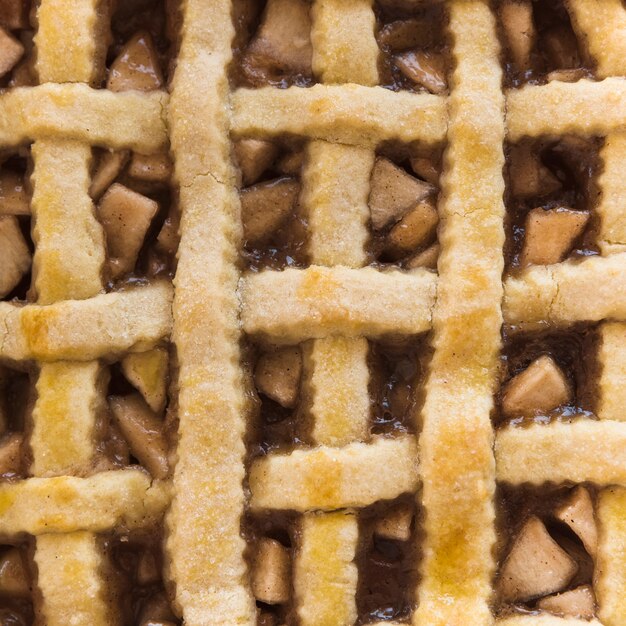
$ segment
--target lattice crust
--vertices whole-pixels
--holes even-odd
[[[620,422],[579,420],[571,424],[556,422],[546,426],[531,426],[525,429],[509,428],[500,431],[496,439],[495,453],[498,479],[507,483],[520,484],[527,482],[538,485],[548,481],[561,482],[592,482],[598,484],[623,484],[626,476],[626,454],[625,450],[626,432]]]
[[[42,85],[4,90],[0,98],[0,145],[7,150],[32,141],[32,238],[35,243],[29,304],[0,303],[0,358],[31,370],[37,387],[27,433],[32,462],[27,479],[0,483],[0,533],[11,542],[32,534],[36,568],[35,615],[42,624],[116,624],[125,619],[123,607],[112,607],[112,581],[104,577],[109,568],[99,533],[156,528],[171,499],[169,484],[152,480],[145,470],[134,469],[98,472],[96,440],[105,415],[105,365],[95,359],[120,359],[129,351],[144,352],[170,336],[172,287],[164,281],[105,294],[102,279],[105,260],[105,239],[89,193],[92,146],[135,150],[148,155],[167,147],[166,93],[144,94],[134,91],[121,94],[89,87],[102,83],[110,18],[106,4],[95,0],[42,0],[32,12],[38,27],[34,40],[36,74]],[[3,3],[2,14],[17,10],[12,3]]]
[[[346,507],[363,507],[380,500],[392,499],[403,493],[416,490],[417,484],[417,447],[413,437],[407,436],[394,439],[379,438],[368,444],[352,443],[338,449],[320,446],[312,450],[296,450],[288,455],[276,454],[270,455],[254,462],[250,471],[251,504],[252,508],[308,510],[329,510]]]
[[[129,528],[148,527],[156,521],[163,512],[169,501],[169,493],[166,485],[152,481],[143,470],[121,470],[97,473],[87,478],[64,476],[48,478],[31,478],[20,482],[0,484],[0,500],[2,515],[0,519],[0,532],[4,536],[14,536],[24,532],[34,535],[52,533],[60,535],[79,530],[88,530],[92,532],[102,532],[118,526],[125,526]]]
[[[167,135],[165,121],[163,117],[167,99],[167,95],[157,92],[143,95],[136,92],[114,93],[107,90],[95,90],[81,84],[63,85],[50,83],[30,88],[17,88],[0,95],[0,143],[5,146],[14,146],[36,138],[55,138],[82,141],[94,145],[103,145],[113,149],[130,148],[146,154],[156,151],[167,144]]]
[[[537,324],[546,321],[557,326],[567,325],[580,321],[597,321],[605,319],[624,320],[626,313],[624,295],[625,287],[622,280],[623,266],[626,256],[621,253],[605,257],[590,257],[580,262],[566,262],[552,266],[536,266],[523,271],[519,276],[508,278],[505,282],[504,316],[507,322],[513,324]]]
[[[394,139],[404,142],[421,140],[427,143],[438,143],[444,139],[446,132],[446,104],[443,98],[428,94],[394,93],[380,87],[371,87],[349,84],[340,86],[330,85],[316,85],[307,89],[291,88],[280,91],[269,87],[256,90],[241,89],[234,93],[231,102],[233,109],[232,131],[238,136],[272,136],[278,134],[295,134],[336,143],[373,147],[382,141]]]
[[[134,350],[144,351],[154,346],[171,332],[171,313],[172,287],[165,282],[158,281],[151,285],[120,292],[101,294],[87,300],[65,300],[46,306],[34,305],[18,306],[4,302],[0,303],[0,320],[2,324],[0,334],[0,356],[15,361],[35,359],[43,362],[67,359],[86,361],[103,357],[110,357]],[[92,335],[93,328],[106,329],[106,333]]]
[[[439,262],[438,297],[433,316],[435,350],[426,389],[420,450],[423,505],[426,510],[424,560],[414,624],[488,623],[492,573],[495,566],[490,552],[494,541],[492,496],[494,487],[494,474],[490,417],[501,320],[499,305],[501,288],[503,225],[503,98],[500,90],[501,72],[498,61],[499,47],[495,33],[493,16],[482,2],[455,2],[450,7],[450,28],[456,41],[453,50],[456,62],[450,99],[450,125],[443,181],[443,227],[440,237],[442,252]],[[454,603],[441,602],[444,597],[454,597]],[[473,328],[469,335],[463,328]]]
[[[395,333],[407,335],[418,334],[430,329],[436,278],[430,271],[419,269],[407,274],[395,271],[382,272],[369,268],[355,270],[342,267],[325,268],[313,266],[305,270],[286,269],[282,272],[263,272],[246,276],[240,286],[243,328],[246,333],[269,335],[275,341],[293,343],[310,338],[320,338],[330,334],[340,334],[353,337],[362,336],[374,337],[387,333]],[[277,302],[283,303],[278,311],[275,307]]]

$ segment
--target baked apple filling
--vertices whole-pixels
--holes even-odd
[[[579,45],[578,39],[574,31],[566,5],[563,1],[543,0],[539,1],[523,0],[501,0],[498,6],[499,27],[504,50],[505,81],[507,85],[516,87],[526,83],[540,83],[554,81],[571,82],[593,77],[593,63],[584,55],[584,47]]]
[[[525,140],[507,147],[506,194],[507,215],[505,221],[507,236],[505,247],[505,256],[508,268],[513,270],[522,269],[531,265],[548,265],[560,262],[568,258],[575,258],[598,254],[598,250],[595,244],[596,222],[593,211],[598,195],[596,180],[600,165],[598,155],[602,140],[566,136],[559,139],[544,138],[536,141]]]
[[[498,397],[498,421],[502,424],[512,423],[519,424],[534,422],[546,423],[555,420],[570,420],[581,417],[594,418],[593,390],[591,382],[597,378],[595,374],[596,334],[593,328],[582,326],[566,331],[548,331],[533,333],[517,333],[505,328],[504,339],[505,346],[502,356],[502,384]]]
[[[262,626],[278,626],[289,623],[295,623],[293,596],[293,580],[292,571],[295,547],[297,543],[297,516],[291,513],[273,511],[248,516],[244,519],[242,531],[247,541],[246,557],[249,565],[250,584],[257,606],[257,625]]]
[[[0,19],[0,88],[8,88],[37,85],[37,78],[34,66],[33,42],[35,17],[29,0],[6,0],[1,4]]]
[[[439,150],[421,150],[396,147],[377,157],[371,174],[369,199],[371,234],[369,253],[374,264],[394,264],[406,269],[421,267],[435,269],[438,257],[437,230],[439,219],[437,208],[441,154]]]
[[[107,65],[106,88],[116,92],[128,90],[149,91],[164,88],[173,69],[172,65],[177,46],[179,22],[179,0],[126,0],[113,3],[111,21],[111,34],[112,42],[107,53]]]
[[[34,623],[33,592],[34,587],[35,569],[32,559],[32,552],[27,545],[2,545],[0,549],[0,623],[9,626],[28,626]]]
[[[417,587],[420,557],[418,553],[419,512],[416,508],[415,496],[407,495],[390,502],[379,502],[359,512],[360,537],[361,541],[357,558],[359,570],[359,579],[356,598],[360,624],[380,620],[402,620],[410,616],[415,604],[414,591]]]
[[[98,470],[136,464],[143,466],[153,478],[164,479],[169,476],[171,467],[170,456],[176,434],[177,424],[173,399],[168,403],[170,356],[165,348],[158,347],[149,351],[129,354],[120,362],[111,366],[106,395],[107,401],[97,426],[97,434],[99,455]]]
[[[234,87],[260,87],[270,85],[281,88],[292,86],[306,87],[314,83],[312,63],[311,24],[311,4],[306,0],[267,0],[261,3],[254,0],[235,0],[233,8],[233,18],[236,30],[236,35],[233,44],[233,59],[230,76]]]
[[[252,457],[277,449],[290,449],[304,441],[305,417],[302,411],[301,395],[303,364],[302,348],[298,346],[250,346],[249,350],[253,387],[252,391],[254,419],[250,420],[252,426],[249,435],[252,445],[249,452]]]
[[[301,183],[299,178],[304,160],[304,148],[301,143],[292,141],[275,141],[247,138],[234,143],[234,157],[241,174],[240,200],[243,231],[243,247],[242,256],[247,268],[256,271],[264,269],[282,269],[286,267],[301,267],[307,264],[306,246],[307,242],[307,223],[305,214],[300,202]]]
[[[90,194],[96,205],[96,214],[103,228],[107,244],[107,259],[105,274],[109,289],[121,282],[159,276],[173,277],[175,269],[175,255],[178,244],[179,213],[174,190],[169,186],[173,166],[167,153],[145,155],[129,151],[113,151],[94,149],[95,154]]]
[[[34,401],[33,390],[28,373],[0,366],[0,440],[0,481],[17,479],[25,477],[29,464],[29,456],[30,452],[25,441],[25,432],[28,426]]]
[[[561,617],[589,619],[595,616],[596,604],[592,586],[598,534],[595,512],[595,493],[592,487],[580,485],[571,488],[525,488],[501,487],[499,491],[498,521],[502,531],[499,548],[501,557],[496,582],[498,614],[523,613],[547,613]]]
[[[0,300],[30,300],[31,271],[33,248],[31,236],[31,220],[29,175],[32,165],[28,148],[24,147],[15,152],[7,152],[0,157]]]
[[[128,534],[124,534],[102,540],[111,570],[109,593],[113,596],[112,603],[120,611],[122,624],[145,626],[178,626],[182,621],[175,616],[163,580],[162,528],[154,528]]]
[[[372,419],[371,430],[372,434],[386,434],[416,431],[417,416],[422,403],[421,390],[424,381],[430,352],[423,337],[412,340],[370,342],[369,360],[370,378],[369,386],[372,409]]]
[[[438,2],[420,4],[390,0],[380,0],[376,3],[377,29],[376,38],[381,51],[379,66],[382,86],[396,91],[406,90],[436,94],[445,94],[448,89],[448,75],[450,64],[446,30],[447,18],[443,4]]]

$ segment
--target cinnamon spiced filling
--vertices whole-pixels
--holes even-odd
[[[305,148],[301,141],[290,138],[272,140],[245,138],[234,143],[233,156],[239,168],[241,179],[240,195],[243,238],[242,259],[246,268],[256,272],[265,269],[279,270],[289,267],[303,267],[308,264],[307,247],[308,238],[306,214],[300,201],[301,187],[300,178],[305,156]]]
[[[35,585],[36,572],[32,557],[32,547],[27,544],[0,545],[0,623],[7,626],[29,626],[35,623],[35,614],[33,598]]]
[[[543,138],[533,141],[526,139],[506,147],[507,164],[505,169],[506,185],[505,201],[507,209],[505,220],[506,240],[504,252],[507,269],[516,271],[532,265],[549,265],[568,259],[584,258],[600,253],[596,244],[597,220],[594,210],[599,194],[596,182],[601,168],[598,154],[603,141],[596,138],[587,139],[573,136],[565,136],[560,138]]]
[[[573,27],[566,5],[562,0],[553,1],[501,0],[497,6],[500,36],[503,47],[503,59],[505,74],[505,84],[509,87],[520,87],[525,84],[542,84],[554,80],[566,82],[575,82],[584,78],[589,79],[594,77],[594,63],[586,54]]]
[[[356,599],[359,618],[357,624],[365,624],[380,620],[404,620],[410,617],[416,604],[415,592],[419,578],[419,566],[421,558],[419,551],[419,545],[421,510],[416,505],[415,496],[407,494],[393,501],[379,502],[359,511],[360,543],[357,561],[359,572],[359,580]]]
[[[233,44],[233,59],[230,69],[230,80],[233,87],[256,88],[266,86],[285,88],[292,86],[305,87],[311,86],[315,81],[312,68],[311,21],[311,4],[306,0],[267,0],[260,2],[253,0],[236,0],[233,4],[233,20],[236,32]]]
[[[501,358],[501,386],[496,399],[496,425],[518,424],[549,423],[554,420],[569,421],[580,418],[595,418],[594,400],[597,395],[593,381],[597,380],[597,333],[594,326],[581,324],[566,330],[549,329],[532,332],[524,332],[506,326],[503,331],[504,347]]]
[[[119,609],[122,623],[129,626],[176,626],[183,623],[175,614],[171,606],[170,597],[163,580],[163,528],[156,527],[103,539],[103,548],[108,558],[110,583],[108,591],[113,597],[113,604]]]
[[[439,250],[437,235],[439,220],[437,206],[442,155],[440,148],[436,147],[390,144],[383,147],[377,155],[371,175],[368,202],[370,213],[370,238],[367,249],[371,264],[379,267],[394,266],[406,269],[424,268],[436,269]]]
[[[375,5],[377,27],[376,38],[381,51],[379,63],[380,84],[384,87],[396,91],[404,90],[441,95],[448,93],[448,77],[451,64],[447,32],[447,23],[448,19],[443,2],[417,3],[379,0]]]
[[[515,614],[548,614],[564,617],[589,619],[595,616],[596,604],[592,587],[598,532],[595,514],[596,489],[591,485],[563,486],[499,486],[497,491],[498,569],[495,582],[496,590],[496,615],[500,617]]]
[[[38,81],[34,65],[35,61],[33,39],[35,33],[36,21],[33,9],[35,3],[31,3],[30,0],[13,0],[3,3],[0,15],[0,90],[35,85]]]

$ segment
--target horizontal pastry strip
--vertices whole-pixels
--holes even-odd
[[[173,293],[172,285],[164,281],[157,281],[150,285],[99,295],[87,300],[68,300],[45,306],[31,304],[23,306],[0,302],[0,358],[18,361],[34,359],[45,362],[60,360],[87,361],[131,351],[142,351],[152,347],[170,334],[172,325],[171,304]]]
[[[69,476],[46,478],[31,478],[17,482],[0,484],[0,536],[12,536],[22,533],[37,535],[47,533],[66,533],[82,530],[101,532],[120,526],[127,528],[147,526],[158,521],[169,502],[169,488],[166,483],[154,482],[144,471],[129,469],[97,473],[87,478]]]
[[[352,84],[339,86],[318,84],[310,88],[304,89],[297,87],[281,90],[270,87],[254,90],[241,89],[235,92],[231,100],[233,109],[232,131],[239,136],[264,136],[288,133],[331,142],[373,147],[382,141],[394,139],[406,142],[419,140],[428,144],[443,141],[447,129],[446,114],[446,101],[443,97],[426,94],[415,94],[408,92],[395,92],[379,87],[369,87]]]
[[[623,422],[599,421],[582,418],[572,423],[555,422],[548,425],[532,425],[524,428],[510,427],[499,431],[496,437],[495,450],[497,481],[515,484],[529,483],[533,484],[573,482],[591,482],[601,485],[613,484],[626,485],[626,426]]]
[[[556,265],[531,267],[514,278],[508,278],[505,282],[505,292],[503,308],[505,320],[512,324],[526,323],[531,324],[546,320],[556,325],[565,325],[579,321],[598,321],[603,319],[626,320],[626,290],[623,277],[626,260],[626,252],[605,257],[594,256],[581,261],[564,262]]]
[[[553,81],[541,86],[528,85],[520,89],[508,91],[506,95],[508,138],[514,142],[525,136],[558,135],[569,133],[587,135],[606,135],[615,130],[626,129],[626,82],[620,78],[608,78],[598,82],[583,80],[573,83]]]
[[[496,623],[497,626],[602,626],[602,623],[597,620],[584,620],[571,617],[565,618],[547,614],[539,615],[521,615],[498,619]]]
[[[322,446],[311,449],[296,450],[288,454],[271,454],[254,462],[250,471],[251,508],[287,509],[299,511],[322,510],[332,510],[349,507],[363,507],[380,500],[392,499],[403,493],[415,491],[418,485],[418,460],[416,439],[411,436],[403,436],[395,439],[377,438],[371,443],[353,443],[341,448]]]
[[[162,92],[147,94],[134,91],[115,93],[108,90],[96,90],[80,84],[68,84],[58,85],[49,83],[39,86],[14,89],[0,96],[0,146],[14,146],[37,138],[59,138],[80,140],[93,145],[103,145],[109,148],[130,148],[146,153],[154,152],[167,144],[167,132],[164,116],[164,110],[167,104],[167,95]]]
[[[243,306],[242,317],[244,331],[251,334],[269,335],[273,340],[289,343],[336,334],[352,337],[364,336],[374,337],[390,333],[401,335],[413,335],[429,330],[435,295],[436,275],[426,270],[404,273],[397,271],[381,272],[372,268],[352,269],[337,266],[332,268],[312,266],[306,270],[288,269],[281,272],[267,271],[256,274],[249,273],[240,283],[240,294]]]

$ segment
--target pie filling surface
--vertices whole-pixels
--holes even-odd
[[[626,6],[616,0],[0,0],[0,624],[332,626],[369,624],[558,626],[626,624],[626,207]]]

